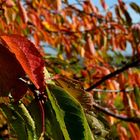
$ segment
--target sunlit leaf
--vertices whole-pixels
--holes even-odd
[[[33,83],[35,84],[36,88],[40,90],[41,91],[43,91],[45,86],[44,86],[45,84],[43,71],[44,67],[44,62],[41,55],[34,45],[34,44],[24,37],[17,35],[2,35],[1,38],[6,46],[6,47],[11,53],[15,55],[17,60],[22,67],[25,72],[26,72]],[[12,65],[11,67],[13,67]]]
[[[28,135],[28,139],[32,139],[36,140],[37,138],[35,127],[35,123],[29,112],[23,103],[19,103],[14,105],[13,106],[15,111],[19,113],[22,117],[23,118],[26,125],[26,131]]]
[[[138,127],[134,124],[130,123],[129,122],[128,127],[131,133],[131,136],[133,140],[137,140],[140,139],[140,135]]]
[[[4,16],[6,20],[6,22],[5,23],[9,25],[11,23],[15,20],[16,16],[16,11],[12,8],[10,8],[4,7]]]
[[[48,21],[43,21],[42,24],[44,25],[45,29],[51,32],[53,32],[57,31],[57,29],[56,25],[55,25],[52,23],[46,22]]]
[[[63,113],[64,117],[65,124],[69,134],[70,138],[73,140],[81,139],[86,140],[94,140],[94,139],[90,130],[86,119],[82,108],[78,102],[71,96],[61,88],[57,86],[53,85],[49,85],[49,89],[51,94],[55,97],[57,102],[60,107],[61,110],[63,110],[64,114]]]
[[[57,5],[57,10],[60,11],[62,7],[62,0],[58,0],[56,1]]]
[[[100,0],[100,2],[102,6],[106,11],[108,7],[105,1],[106,0]]]
[[[58,76],[60,77],[56,79],[57,84],[62,87],[67,91],[69,92],[67,93],[70,93],[75,99],[80,100],[84,91],[81,89],[80,84],[81,83],[77,83],[79,82],[75,80],[75,81],[69,78],[62,76]]]
[[[58,122],[63,135],[65,140],[70,140],[70,137],[67,130],[66,125],[64,121],[64,113],[61,109],[59,105],[57,104],[56,100],[52,94],[52,91],[49,91],[49,89],[47,89],[48,98],[49,98],[51,105],[55,113],[55,114],[57,121]]]
[[[57,122],[57,118],[55,114],[55,111],[54,111],[52,106],[50,102],[49,101],[45,103],[45,112],[46,118],[45,116],[46,135],[50,138],[54,138],[52,139],[57,140],[59,137],[59,140],[64,140],[64,138],[60,125],[58,120]]]
[[[19,14],[20,14],[22,19],[24,23],[27,23],[28,20],[27,13],[20,0],[18,0],[17,4],[18,3],[19,10]]]
[[[115,22],[110,22],[110,25],[117,29],[118,29],[124,32],[126,31],[125,27],[124,27],[121,25]]]
[[[87,46],[86,47],[88,48],[87,51],[91,51],[89,52],[93,55],[95,55],[96,52],[94,44],[90,35],[88,35],[87,38]]]
[[[29,20],[31,24],[35,25],[37,28],[41,28],[41,22],[37,14],[34,10],[29,10],[28,14],[27,12]]]

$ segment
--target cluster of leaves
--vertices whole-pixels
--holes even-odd
[[[70,92],[67,92],[62,88],[58,86],[51,80],[47,71],[45,68],[44,61],[41,55],[34,45],[28,40],[24,37],[19,35],[10,35],[0,35],[1,43],[1,54],[0,58],[1,62],[0,87],[1,85],[0,96],[5,98],[5,102],[1,101],[0,108],[1,106],[1,110],[7,118],[16,133],[16,137],[19,139],[28,139],[26,140],[35,139],[33,140],[40,139],[40,140],[47,139],[57,139],[58,137],[63,140],[77,139],[94,140],[94,137],[89,127],[87,120],[85,116],[84,111],[77,99],[72,96]],[[27,92],[28,97],[23,97],[26,93]],[[8,94],[11,99],[9,102]],[[48,78],[49,80],[44,81]],[[4,137],[8,137],[7,135]]]
[[[140,43],[140,23],[134,24],[128,11],[128,6],[121,0],[113,7],[114,11],[108,7],[104,0],[100,0],[102,6],[104,10],[103,15],[99,10],[92,2],[91,0],[77,1],[77,3],[71,4],[66,0],[57,0],[52,2],[51,0],[26,0],[28,1],[1,0],[0,3],[0,96],[8,96],[12,97],[13,103],[1,104],[1,108],[6,115],[11,114],[8,119],[11,120],[13,126],[19,137],[30,139],[31,137],[35,139],[40,137],[40,133],[45,134],[46,138],[50,138],[57,139],[57,137],[64,139],[93,139],[82,108],[79,102],[88,104],[108,114],[106,117],[110,123],[113,139],[132,139],[136,140],[140,138],[138,121],[140,123],[140,81],[139,63]],[[56,49],[56,56],[53,56],[43,51],[43,44],[49,45]],[[92,101],[90,101],[84,96],[85,92],[83,89],[92,93],[95,101],[98,101],[99,105]],[[57,87],[44,70],[45,66],[49,72],[53,74],[57,84],[64,88]],[[139,16],[140,13],[140,7],[132,1],[129,5]],[[127,49],[128,43],[132,50],[131,56],[126,56],[121,53]],[[38,117],[38,112],[32,108],[37,108],[42,111],[42,118]],[[131,122],[126,123],[116,119],[114,117]],[[22,124],[22,133],[19,132],[19,123]],[[34,42],[35,46],[28,40],[25,37],[29,38]],[[72,78],[81,82],[78,83],[66,77]],[[42,120],[42,126],[37,124]],[[65,77],[58,76],[57,74],[65,75]],[[57,134],[52,134],[54,129]],[[22,99],[24,104],[18,101]],[[88,106],[83,108],[89,109]],[[98,115],[102,115],[100,111]],[[13,121],[14,118],[17,122]],[[83,98],[86,98],[84,102]],[[77,126],[79,131],[77,132]],[[37,133],[35,129],[37,127]],[[46,89],[47,82],[47,91]]]

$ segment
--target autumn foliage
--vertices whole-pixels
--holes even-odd
[[[11,110],[16,110],[15,114],[21,119],[18,115],[18,113],[22,116],[25,112],[25,123],[33,119],[26,120],[26,118],[30,118],[23,106],[15,107],[19,102],[23,103],[29,112],[34,112],[35,110],[31,108],[32,104],[41,111],[41,116],[40,120],[42,124],[41,128],[35,123],[35,127],[40,128],[39,131],[34,139],[39,138],[51,138],[56,139],[58,135],[57,133],[53,135],[51,132],[45,132],[45,120],[47,125],[46,127],[52,129],[51,123],[57,124],[57,132],[61,130],[60,137],[65,140],[72,139],[76,139],[74,132],[69,124],[71,119],[76,122],[77,118],[72,115],[72,111],[79,116],[80,121],[76,125],[84,132],[78,132],[80,138],[94,139],[91,133],[95,134],[95,139],[102,137],[107,137],[104,139],[116,139],[125,140],[129,139],[136,140],[140,140],[140,71],[139,66],[140,56],[140,23],[134,23],[129,12],[130,7],[139,17],[140,13],[140,6],[134,2],[126,3],[121,0],[118,0],[113,7],[109,7],[104,0],[100,0],[103,12],[90,0],[81,1],[71,4],[66,0],[40,0],[28,1],[1,0],[0,3],[0,97],[6,98],[7,104],[11,104],[14,106]],[[106,129],[96,136],[96,130],[92,130],[92,125],[87,126],[87,122],[84,117],[88,118],[88,112],[92,111],[96,114],[98,119],[104,123],[105,127],[99,129]],[[0,101],[2,110],[7,114],[10,113],[10,105],[7,107]],[[61,118],[60,108],[67,116]],[[46,120],[43,116],[50,114]],[[34,128],[31,136],[35,135]],[[57,119],[51,120],[53,115]],[[90,119],[95,121],[97,117]],[[83,109],[85,112],[85,117],[83,114]],[[35,112],[35,122],[37,113]],[[104,116],[101,120],[100,116]],[[66,90],[69,94],[67,96]],[[108,130],[109,134],[105,131]],[[72,109],[74,105],[74,111]],[[17,135],[20,137],[23,135]],[[20,109],[24,111],[19,111]]]

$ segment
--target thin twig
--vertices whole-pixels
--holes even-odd
[[[30,89],[34,94],[36,100],[38,104],[38,106],[40,110],[41,117],[42,123],[42,135],[46,134],[45,133],[45,113],[42,100],[40,99],[39,99],[39,95],[41,96],[40,94],[41,94],[40,92],[38,96],[37,92],[36,94],[35,90],[32,90],[29,86]]]
[[[45,113],[44,109],[43,104],[39,99],[38,102],[41,114],[42,120],[41,118],[42,122],[42,133],[44,136],[45,132]]]
[[[140,59],[134,61],[134,62],[127,64],[123,67],[122,68],[115,71],[105,76],[100,80],[88,88],[87,87],[86,91],[90,91],[95,88],[97,87],[104,82],[109,79],[116,76],[117,75],[132,67],[134,67],[138,65],[139,64],[139,60]]]
[[[38,104],[38,106],[40,110],[41,114],[42,126],[42,135],[46,134],[45,133],[45,113],[43,105],[43,103],[42,99],[38,99],[42,97],[43,97],[43,93],[40,93],[36,92],[36,87],[34,85],[27,81],[21,78],[20,79],[21,81],[27,84],[29,89],[33,92],[36,100]]]
[[[136,123],[140,123],[140,118],[136,117],[130,117],[122,115],[116,114],[115,114],[107,108],[105,108],[101,106],[94,102],[93,105],[93,107],[101,111],[106,114],[116,118],[124,121]]]
[[[104,89],[99,89],[95,88],[97,89],[92,89],[92,91],[99,92],[103,92],[110,93],[115,92],[113,93],[124,92],[131,92],[135,89],[131,89],[119,90],[111,90],[107,89],[103,90]]]

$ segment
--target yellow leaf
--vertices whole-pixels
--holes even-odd
[[[82,89],[82,87],[79,81],[75,80],[62,76],[61,76],[57,79],[56,80],[57,84],[63,88],[72,96],[79,101],[84,108],[89,109],[91,107],[92,107],[94,100],[93,102],[93,98],[92,94],[89,93],[84,91],[84,89]]]
[[[82,94],[82,93],[85,91],[80,88],[80,84],[75,80],[73,80],[69,78],[63,77],[65,76],[61,76],[57,79],[56,80],[57,84],[62,87],[67,91],[70,93],[71,93],[71,95],[75,98],[79,100],[80,99]]]
[[[56,27],[52,24],[48,23],[50,22],[44,21],[42,23],[44,26],[46,30],[54,32],[57,31]]]

